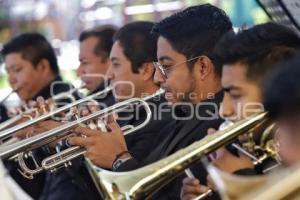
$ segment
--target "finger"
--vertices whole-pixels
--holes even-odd
[[[92,144],[92,142],[89,138],[77,137],[69,137],[68,139],[68,143],[71,145],[76,145],[81,146],[86,148]]]
[[[100,110],[98,102],[94,100],[92,100],[88,102],[87,105],[88,108],[91,113],[96,112]]]
[[[113,121],[107,124],[108,128],[108,130],[109,130],[114,133],[121,133],[121,129],[117,122],[115,121]]]
[[[207,131],[208,136],[209,135],[213,135],[212,134],[216,133],[216,129],[212,128],[209,128]]]
[[[197,187],[197,191],[201,193],[203,193],[207,192],[210,188],[204,185],[199,185],[201,186]]]
[[[118,118],[118,114],[114,112],[112,113],[111,114],[107,116],[107,121],[108,125],[110,123],[116,122],[116,121]]]
[[[213,180],[209,174],[207,177],[207,183],[208,187],[214,190],[215,190],[215,185]]]
[[[199,185],[200,183],[198,179],[186,177],[186,178],[183,179],[183,184],[194,185]]]
[[[50,111],[54,110],[56,107],[56,105],[55,100],[50,98],[51,99],[46,100],[46,104],[47,104]]]
[[[86,107],[84,110],[83,108],[80,114],[82,116],[87,116],[91,113],[90,112]]]
[[[74,131],[75,132],[78,134],[83,135],[87,137],[90,137],[95,135],[101,132],[99,131],[91,130],[91,129],[84,127],[79,126],[75,128]]]
[[[29,107],[32,108],[37,107],[37,102],[33,100],[30,100],[28,103]]]
[[[200,185],[194,186],[188,185],[184,185],[182,189],[182,190],[184,194],[188,193],[193,194],[197,194],[201,193],[201,187]]]
[[[41,96],[39,96],[39,98],[38,96],[36,100],[38,105],[40,106],[41,105],[45,105],[46,104],[45,99]]]

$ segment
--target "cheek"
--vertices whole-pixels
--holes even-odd
[[[116,84],[114,88],[115,95],[116,99],[128,99],[133,97],[133,93],[134,89],[133,91],[132,86],[131,84],[123,83],[119,82],[121,83]]]
[[[177,92],[184,93],[189,91],[192,79],[191,74],[186,70],[177,70],[179,71],[175,71],[171,72],[169,76],[166,81],[166,85],[174,92]]]

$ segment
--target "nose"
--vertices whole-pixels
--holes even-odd
[[[233,117],[236,117],[235,114],[233,102],[230,97],[228,93],[226,92],[225,91],[222,103],[220,107],[219,114],[221,117],[229,119],[233,119]]]
[[[156,68],[155,69],[154,78],[154,82],[157,84],[161,85],[161,84],[166,82],[166,80],[161,72]]]
[[[114,78],[114,74],[112,68],[112,67],[110,64],[106,72],[106,74],[105,74],[108,80],[113,80]]]
[[[8,73],[8,79],[9,83],[13,89],[16,84],[17,82],[17,79],[15,75],[11,73]]]
[[[83,69],[82,64],[80,64],[77,69],[76,72],[77,76],[79,77],[83,75],[84,74],[84,70]]]

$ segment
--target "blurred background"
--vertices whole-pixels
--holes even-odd
[[[137,20],[145,20],[158,21],[167,16],[186,7],[209,2],[225,10],[232,20],[235,27],[250,26],[268,21],[268,17],[254,0],[0,0],[0,48],[13,37],[21,33],[28,32],[39,32],[46,36],[56,50],[62,74],[64,80],[71,81],[76,79],[75,69],[79,66],[78,55],[78,44],[77,40],[81,31],[98,25],[111,24],[121,26],[129,22]],[[10,92],[5,70],[3,63],[1,63],[0,70],[0,99]]]

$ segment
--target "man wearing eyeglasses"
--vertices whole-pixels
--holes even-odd
[[[110,138],[106,140],[105,147],[111,149],[112,154],[98,154],[100,158],[97,163],[98,166],[113,166],[112,169],[118,171],[125,171],[134,169],[144,166],[168,156],[180,149],[204,137],[207,132],[207,129],[213,127],[217,128],[221,122],[218,113],[218,106],[222,99],[223,95],[221,91],[220,74],[216,69],[220,69],[214,59],[212,51],[215,44],[223,34],[232,29],[232,25],[226,14],[221,10],[209,4],[207,4],[188,8],[183,11],[169,17],[156,24],[153,29],[153,34],[159,34],[157,56],[159,62],[153,62],[156,68],[154,80],[166,91],[165,97],[173,106],[173,116],[176,120],[161,129],[160,136],[154,145],[156,147],[142,163],[138,161],[128,152],[122,132],[113,121],[109,127],[113,127],[113,134],[105,135]],[[175,180],[154,197],[154,199],[180,199],[179,193],[183,176]],[[200,173],[200,177],[206,178],[206,173],[200,166],[197,171]]]

